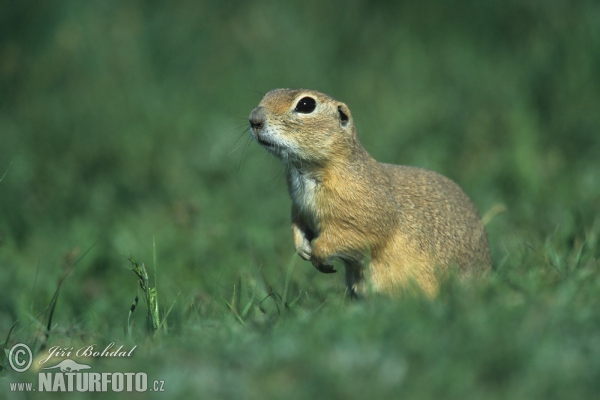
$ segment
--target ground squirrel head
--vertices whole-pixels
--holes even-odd
[[[311,90],[276,89],[267,93],[263,98],[258,107],[253,110],[249,117],[252,135],[262,146],[285,162],[289,162],[297,166],[322,165],[337,161],[344,161],[359,144],[350,111],[346,105],[324,94]]]

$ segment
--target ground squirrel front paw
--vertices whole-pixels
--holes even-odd
[[[333,265],[323,264],[318,264],[314,262],[313,263],[313,264],[318,271],[324,273],[328,274],[337,272],[338,271],[334,269]]]
[[[309,261],[311,259],[312,249],[312,248],[309,241],[305,239],[304,239],[296,248],[297,253],[305,260]]]
[[[331,252],[330,250],[327,250],[327,244],[326,240],[324,236],[320,236],[312,242],[312,251],[310,260],[315,268],[319,271],[323,273],[333,273],[337,272],[334,268],[330,263],[332,261]]]
[[[303,237],[302,236],[302,240],[297,243],[296,248],[297,253],[306,261],[311,261],[317,270],[323,273],[333,273],[337,272],[332,265],[326,264],[323,260],[317,259],[312,256],[313,249],[310,243],[307,238]]]
[[[299,225],[293,222],[292,227],[293,240],[296,251],[304,260],[310,261],[311,259],[313,249],[312,248],[309,238],[303,229],[301,229]]]
[[[337,272],[331,264],[327,264],[327,260],[320,258],[314,256],[310,259],[314,267],[319,271],[326,274],[333,273]]]

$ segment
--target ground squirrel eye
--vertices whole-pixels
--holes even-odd
[[[313,112],[315,110],[316,106],[316,102],[313,98],[309,97],[305,97],[301,99],[300,99],[297,104],[294,110],[295,111],[300,113],[309,114]]]
[[[349,119],[348,116],[343,110],[341,106],[338,106],[338,111],[341,123],[344,128],[347,124]]]

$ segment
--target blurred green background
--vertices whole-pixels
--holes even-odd
[[[350,106],[363,145],[379,161],[431,168],[455,180],[472,198],[482,214],[506,207],[487,224],[496,271],[509,271],[522,278],[535,271],[583,265],[591,266],[598,281],[600,177],[600,4],[594,0],[395,2],[380,1],[282,2],[278,1],[46,1],[0,1],[0,178],[0,274],[0,337],[16,320],[31,321],[47,306],[63,271],[79,260],[63,286],[55,317],[56,329],[66,335],[120,336],[138,284],[124,256],[133,256],[151,266],[156,242],[158,287],[163,307],[175,304],[171,324],[184,330],[189,305],[200,308],[214,302],[216,315],[227,310],[222,300],[258,274],[281,293],[293,250],[289,228],[289,203],[281,164],[249,139],[247,116],[266,92],[277,87],[310,88],[327,93]],[[319,275],[309,264],[296,260],[292,286],[316,303],[334,293],[341,297],[344,277]]]

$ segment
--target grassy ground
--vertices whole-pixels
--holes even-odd
[[[450,1],[436,6],[414,2],[392,4],[361,2],[245,2],[234,5],[216,1],[164,3],[133,1],[0,2],[0,344],[29,343],[38,358],[52,346],[80,348],[91,344],[137,346],[129,359],[86,359],[94,371],[136,371],[165,382],[164,393],[140,393],[136,398],[413,398],[502,399],[592,398],[600,392],[600,218],[597,211],[600,203],[600,7],[593,1],[547,1],[538,4],[509,1]],[[482,214],[495,215],[487,225],[495,266],[489,283],[479,286],[450,281],[433,301],[417,297],[350,302],[344,293],[342,274],[322,275],[294,255],[289,230],[289,205],[280,163],[248,139],[247,116],[266,91],[278,87],[305,87],[323,91],[349,104],[363,145],[380,161],[432,168],[456,180],[473,199]],[[149,328],[144,294],[128,256],[144,264],[158,299],[159,330]],[[18,400],[24,396],[9,392],[9,382],[38,382],[36,373],[13,373],[6,357],[1,360],[0,392]],[[131,317],[129,311],[137,293],[139,301]],[[67,398],[86,398],[86,394],[71,393]],[[45,392],[36,398],[59,397]]]

